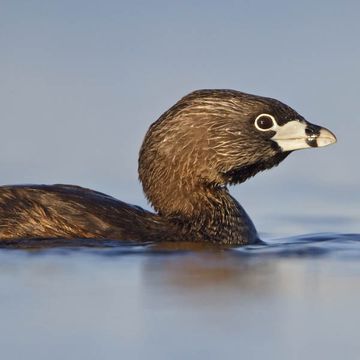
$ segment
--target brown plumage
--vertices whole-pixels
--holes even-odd
[[[230,196],[226,185],[239,183],[261,171],[277,165],[293,150],[299,148],[299,135],[288,135],[289,131],[299,131],[300,126],[307,130],[302,148],[307,147],[323,146],[336,140],[324,142],[324,133],[329,140],[333,135],[325,129],[310,124],[291,108],[276,100],[247,94],[231,90],[200,90],[187,95],[160,117],[150,128],[145,137],[139,156],[139,176],[146,196],[157,212],[155,214],[120,201],[101,193],[75,186],[61,185],[0,186],[0,243],[32,238],[95,239],[109,239],[143,241],[203,241],[225,244],[247,244],[256,242],[258,238],[254,225],[238,202]],[[297,140],[296,146],[288,142]],[[270,125],[273,120],[272,128],[262,128]],[[284,128],[288,138],[284,140]]]

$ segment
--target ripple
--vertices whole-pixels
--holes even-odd
[[[154,255],[175,254],[179,255],[183,253],[196,252],[221,252],[226,251],[238,256],[246,258],[257,257],[295,257],[299,258],[308,257],[331,257],[349,259],[356,259],[360,258],[360,234],[321,233],[317,234],[308,234],[297,236],[277,238],[267,236],[262,244],[234,247],[222,246],[210,244],[182,242],[172,243],[138,243],[113,240],[93,239],[75,239],[70,241],[67,239],[23,239],[15,241],[3,242],[1,245],[2,251],[11,251],[20,250],[32,254],[54,253],[61,254],[88,253],[113,257],[131,255]]]
[[[233,250],[244,256],[260,256],[267,255],[275,257],[313,257],[328,256],[341,258],[342,257],[349,257],[360,258],[360,234],[319,233],[321,234],[308,234],[297,236],[282,238],[276,238],[265,240],[265,245],[247,246]]]

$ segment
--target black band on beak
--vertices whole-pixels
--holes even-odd
[[[305,133],[307,137],[306,139],[306,143],[311,147],[318,147],[317,139],[320,135],[320,133],[321,127],[313,124],[308,123],[305,130]]]

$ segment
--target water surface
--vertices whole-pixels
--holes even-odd
[[[0,346],[4,359],[176,359],[217,359],[221,358],[268,359],[342,358],[355,359],[360,352],[360,344],[358,340],[360,289],[360,234],[332,234],[311,235],[280,239],[267,239],[268,245],[226,249],[182,246],[105,242],[98,248],[91,242],[88,247],[60,247],[43,250],[14,250],[4,249],[0,251],[0,334]]]
[[[279,99],[293,107],[309,121],[328,127],[337,135],[338,145],[321,150],[295,152],[280,166],[232,189],[232,194],[242,205],[270,245],[232,249],[195,248],[112,243],[79,243],[71,249],[59,241],[56,249],[37,250],[34,242],[32,250],[0,249],[0,358],[6,360],[171,359],[360,359],[359,323],[360,285],[359,207],[360,201],[359,133],[360,33],[360,1],[317,1],[235,1],[179,2],[95,1],[35,1],[1,1],[0,112],[1,126],[0,156],[1,184],[46,183],[76,184],[107,193],[127,202],[147,206],[136,177],[138,151],[148,126],[181,97],[192,90],[203,88],[231,88]]]

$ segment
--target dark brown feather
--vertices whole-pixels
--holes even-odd
[[[225,244],[248,244],[258,241],[256,229],[239,203],[229,195],[226,185],[241,182],[261,171],[276,165],[289,154],[280,151],[268,137],[257,133],[253,125],[254,117],[265,112],[277,113],[280,123],[296,117],[301,118],[293,109],[276,100],[247,94],[231,90],[200,90],[187,95],[160,117],[150,128],[145,137],[139,156],[139,175],[145,194],[158,213],[154,214],[135,206],[130,205],[98,192],[71,185],[54,185],[6,186],[0,187],[0,239],[4,244],[17,239],[109,239],[143,241],[203,241]]]

